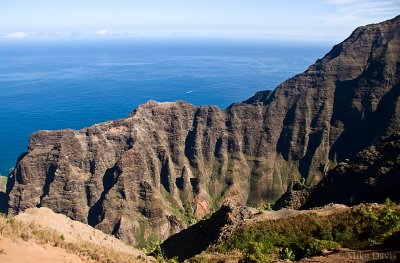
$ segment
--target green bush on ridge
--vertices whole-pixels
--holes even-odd
[[[282,259],[297,260],[306,257],[318,255],[322,255],[322,250],[335,251],[341,247],[354,248],[362,248],[382,244],[386,239],[400,230],[400,206],[393,202],[387,199],[383,207],[379,207],[374,205],[362,205],[343,212],[338,212],[323,216],[313,212],[278,220],[269,220],[256,223],[246,227],[234,235],[224,243],[217,247],[216,251],[220,253],[225,253],[237,250],[242,252],[243,256],[243,262],[268,262],[272,259],[278,257]]]

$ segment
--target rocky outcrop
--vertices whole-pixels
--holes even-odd
[[[8,178],[0,175],[0,214],[3,214],[7,213],[7,197],[5,193],[7,179]]]
[[[214,243],[221,242],[222,237],[227,236],[234,231],[234,229],[242,226],[246,220],[252,218],[259,213],[257,209],[246,207],[236,207],[230,204],[224,204],[219,210],[211,215],[210,218],[203,220],[170,237],[161,244],[161,249],[164,256],[168,258],[178,257],[180,261],[188,259],[200,253]]]
[[[5,192],[6,189],[7,177],[3,176],[0,175],[0,191]]]
[[[310,194],[312,189],[297,181],[293,181],[295,182],[289,183],[289,184],[286,192],[276,201],[272,207],[273,210],[278,210],[283,208],[294,209],[300,209],[306,202]]]
[[[362,151],[353,158],[340,163],[328,173],[326,177],[318,184],[313,189],[302,208],[308,208],[320,206],[330,203],[336,203],[350,205],[354,205],[362,203],[374,203],[372,202],[383,203],[387,197],[396,202],[400,202],[400,196],[399,192],[400,186],[400,133],[397,133]]]
[[[394,133],[393,135],[366,149],[357,154],[354,158],[339,163],[336,167],[329,171],[324,179],[312,188],[302,187],[289,187],[287,191],[274,205],[274,209],[288,208],[301,209],[306,209],[324,206],[331,203],[335,203],[349,205],[356,205],[362,203],[383,203],[387,197],[396,202],[400,202],[400,195],[398,190],[400,186],[400,133]]]
[[[8,212],[13,215],[31,207],[48,207],[73,219],[87,223],[107,233],[111,233],[130,243],[138,244],[153,233],[163,239],[183,228],[194,216],[200,218],[221,205],[227,199],[240,204],[260,204],[273,201],[280,197],[290,182],[304,178],[309,186],[320,181],[331,166],[353,155],[366,146],[400,128],[400,83],[399,39],[400,16],[386,22],[359,28],[346,40],[332,49],[325,57],[319,60],[306,71],[284,82],[273,91],[260,92],[243,103],[233,104],[224,111],[212,106],[197,107],[183,102],[165,103],[148,102],[138,107],[131,115],[124,119],[98,124],[82,130],[40,131],[33,134],[30,139],[28,152],[21,157],[10,177],[7,188],[8,202]]]

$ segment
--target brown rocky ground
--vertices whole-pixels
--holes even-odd
[[[61,214],[57,214],[47,208],[33,208],[25,210],[25,212],[16,216],[15,219],[27,224],[34,223],[55,231],[63,235],[66,242],[77,243],[82,242],[86,242],[113,250],[128,254],[134,257],[144,257],[145,255],[137,249],[133,249],[133,247],[127,245],[120,240],[112,236],[105,234],[101,231],[93,228],[87,225],[77,221],[74,221]]]
[[[376,248],[377,249],[356,250],[346,249],[342,249],[337,253],[330,253],[330,255],[313,257],[304,259],[297,262],[305,263],[309,263],[313,262],[318,263],[373,263],[400,262],[400,250],[396,249],[392,249]]]
[[[66,249],[58,247],[53,246],[48,244],[40,244],[35,241],[24,241],[21,239],[16,239],[4,237],[0,236],[0,262],[9,263],[34,263],[38,262],[43,263],[52,263],[56,262],[65,263],[97,263],[97,261],[92,260],[88,259],[84,259],[72,253],[69,253]]]
[[[272,259],[268,262],[281,263],[290,263],[294,262],[305,263],[391,263],[400,262],[400,250],[396,249],[376,249],[360,250],[342,249],[338,252],[330,253],[324,256],[317,256],[303,259],[299,261],[281,260],[274,260]],[[211,263],[215,262],[224,263],[246,263],[241,261],[242,257],[241,253],[231,253],[228,255],[217,253],[205,253],[201,255],[201,257],[193,259],[186,261],[192,263]]]
[[[90,263],[113,262],[117,263],[122,262],[128,263],[145,262],[153,262],[153,258],[147,256],[139,250],[125,244],[121,241],[112,236],[107,235],[100,231],[80,222],[74,221],[61,214],[56,214],[47,208],[32,208],[21,214],[16,217],[0,217],[0,262],[86,262]]]

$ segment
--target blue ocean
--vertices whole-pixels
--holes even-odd
[[[328,52],[331,43],[315,44],[304,42],[274,41],[262,39],[209,38],[143,38],[137,37],[128,39],[118,38],[56,39],[48,40],[0,40],[0,173],[6,175],[21,153],[26,152],[30,134],[35,131],[70,128],[77,129],[108,120],[124,118],[140,104],[148,100],[167,101],[184,100],[196,105],[215,105],[224,109],[232,103],[245,100],[260,90],[273,89],[284,80],[307,69],[307,67]]]

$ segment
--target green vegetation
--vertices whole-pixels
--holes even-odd
[[[156,260],[156,262],[160,262],[160,263],[164,262],[164,258],[162,254],[162,251],[160,246],[161,242],[158,240],[153,240],[155,241],[150,240],[146,243],[145,247],[142,247],[141,249],[145,254],[149,256],[153,256]]]
[[[173,258],[166,261],[165,257],[162,252],[161,245],[160,247],[161,243],[158,239],[157,241],[152,241],[147,243],[145,248],[142,248],[142,250],[146,255],[154,257],[157,263],[162,263],[166,262],[171,263],[178,263],[179,261],[180,260],[176,257]]]
[[[320,215],[317,213],[306,213],[298,216],[275,220],[270,220],[256,223],[246,227],[234,235],[224,243],[216,248],[216,252],[221,253],[226,253],[238,250],[243,254],[243,262],[268,262],[276,258],[294,260],[298,260],[305,257],[321,255],[324,250],[334,251],[341,247],[354,248],[363,248],[375,245],[382,244],[384,240],[400,231],[400,206],[388,200],[387,200],[384,206],[362,205],[352,209],[343,211],[339,211],[326,215]]]
[[[257,242],[249,242],[249,243],[244,252],[244,256],[242,260],[239,262],[248,263],[266,262],[270,262],[271,260],[265,250],[261,243]]]
[[[273,203],[265,203],[258,207],[259,210],[272,211],[272,209]]]
[[[139,230],[135,237],[137,242],[137,247],[142,250],[145,254],[149,254],[156,250],[157,246],[159,246],[160,242],[160,238],[156,233],[149,231],[150,227],[148,223],[148,222],[141,221],[140,223],[139,221],[139,226],[140,232]]]
[[[300,182],[301,185],[305,185],[306,181],[307,180],[303,177],[301,177]]]
[[[184,202],[183,205],[184,208],[183,215],[184,222],[188,225],[191,225],[197,223],[198,220],[197,219],[195,215],[195,212],[192,205],[190,203],[186,202]]]

